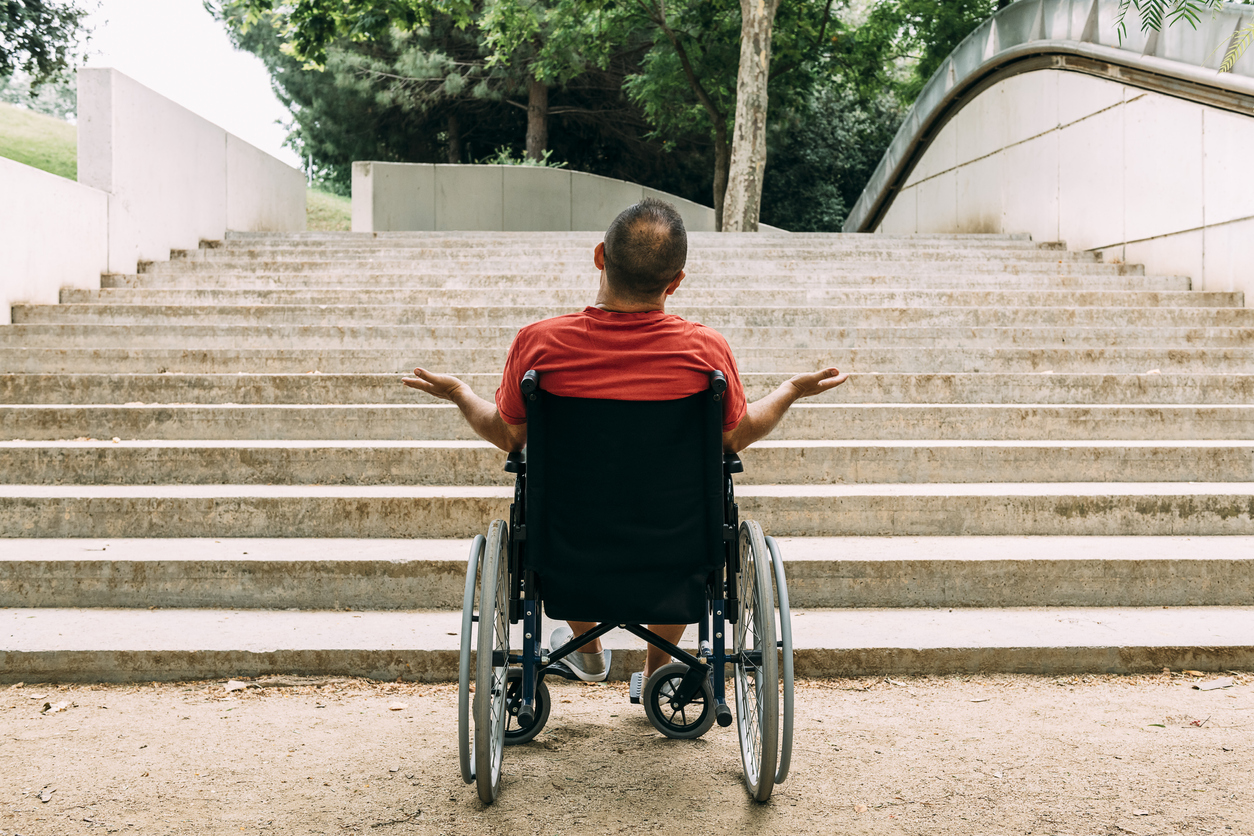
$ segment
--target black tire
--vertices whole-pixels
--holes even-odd
[[[777,786],[787,779],[790,768],[793,737],[794,707],[794,665],[788,592],[783,560],[777,541],[773,537],[765,536],[765,541],[772,557],[778,615],[778,637],[781,650],[781,706],[782,724],[780,742],[780,751],[775,780]]]
[[[713,688],[708,679],[702,683],[702,688],[687,705],[677,708],[671,705],[671,697],[689,670],[688,664],[672,662],[661,667],[648,679],[641,697],[647,717],[653,726],[665,736],[676,739],[695,739],[705,734],[712,726],[715,720],[715,704]]]
[[[754,520],[742,521],[739,534],[740,572],[737,578],[739,604],[733,643],[736,719],[746,785],[756,801],[768,801],[774,787],[779,743],[779,668],[775,629],[775,599],[772,581],[772,562],[761,528]]]
[[[485,804],[491,804],[499,795],[506,723],[505,700],[510,642],[510,624],[508,616],[508,526],[503,520],[496,520],[490,525],[481,572],[474,703],[474,742],[475,778],[480,799]]]
[[[470,707],[471,699],[472,653],[475,649],[474,636],[474,626],[478,611],[478,580],[485,550],[486,540],[482,535],[476,535],[472,542],[468,563],[464,593],[460,639],[458,707],[458,733],[460,770],[464,783],[471,783],[475,781],[473,730]]]
[[[521,688],[524,671],[519,667],[509,668],[507,676],[506,693],[506,728],[504,734],[504,742],[506,746],[524,744],[533,739],[544,727],[550,715],[551,703],[549,692],[546,684],[542,679],[537,684],[535,695],[535,719],[526,729],[519,725],[517,716],[521,701]]]

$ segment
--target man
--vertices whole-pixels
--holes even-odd
[[[521,329],[512,344],[494,404],[481,398],[459,379],[418,368],[403,384],[456,404],[477,434],[506,452],[522,450],[526,440],[526,414],[518,383],[529,368],[541,372],[541,388],[560,396],[628,400],[672,400],[706,390],[709,370],[724,371],[729,385],[724,400],[724,448],[736,453],[770,433],[794,401],[828,391],[848,379],[835,368],[795,376],[762,399],[748,405],[729,344],[717,331],[664,312],[666,299],[677,291],[685,277],[687,241],[682,219],[672,204],[649,198],[628,208],[613,221],[593,255],[601,278],[595,304],[582,311],[536,322]],[[566,658],[571,669],[584,681],[600,681],[608,674],[608,656],[597,639]],[[554,633],[549,646],[556,647],[596,625],[572,621]],[[649,646],[643,678],[671,660],[664,650]],[[649,625],[650,629],[674,644],[679,641],[685,625]],[[633,694],[641,683],[632,682]]]

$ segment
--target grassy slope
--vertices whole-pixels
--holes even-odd
[[[0,103],[0,156],[73,180],[77,179],[77,136],[76,127],[56,119]],[[349,230],[351,226],[351,201],[347,198],[310,188],[307,195],[307,221],[309,230]]]
[[[73,180],[77,175],[77,136],[76,127],[51,117],[33,113],[5,104],[0,104],[0,156]]]
[[[307,229],[313,231],[349,231],[351,227],[351,199],[312,188],[307,191]]]

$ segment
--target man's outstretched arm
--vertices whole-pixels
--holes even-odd
[[[522,449],[526,441],[526,424],[512,425],[505,422],[494,404],[476,395],[467,384],[452,376],[439,374],[416,368],[413,377],[402,378],[402,383],[438,398],[450,401],[457,406],[474,431],[481,437],[506,452],[515,452]]]
[[[829,391],[847,380],[849,375],[833,367],[815,372],[795,376],[782,384],[772,393],[748,405],[746,415],[734,429],[723,434],[724,449],[730,452],[738,452],[769,434],[796,400]]]

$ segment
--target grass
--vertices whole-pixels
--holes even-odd
[[[311,231],[351,231],[351,199],[313,188],[307,190],[307,229]]]
[[[34,113],[0,102],[0,156],[73,180],[77,180],[77,127],[54,118]],[[312,188],[307,191],[307,229],[319,231],[349,231],[351,227],[351,199]]]
[[[73,180],[77,178],[77,127],[54,118],[34,113],[6,104],[0,104],[0,156]]]

